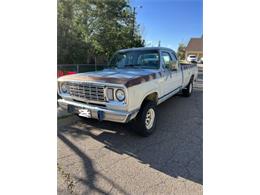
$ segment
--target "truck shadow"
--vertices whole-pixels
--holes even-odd
[[[189,98],[175,96],[158,106],[158,117],[157,130],[152,136],[145,138],[136,135],[128,125],[109,122],[103,122],[101,123],[95,120],[79,120],[76,124],[70,125],[65,128],[58,128],[58,137],[82,159],[87,173],[91,172],[95,173],[90,158],[88,158],[87,154],[79,150],[76,145],[69,141],[66,137],[67,135],[80,139],[85,139],[86,137],[90,137],[104,144],[106,148],[119,154],[126,154],[137,159],[142,163],[147,164],[152,168],[164,173],[172,177],[181,177],[197,183],[202,184],[203,182],[202,174],[203,170],[202,155],[203,150],[202,127],[202,100],[203,92],[198,90]],[[93,181],[90,178],[85,181],[85,184],[93,188],[95,188]],[[121,192],[124,190],[119,187]],[[96,133],[97,129],[100,133]]]

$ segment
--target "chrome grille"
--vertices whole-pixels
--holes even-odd
[[[105,101],[104,92],[104,87],[105,86],[91,83],[74,83],[70,82],[72,83],[67,83],[69,91],[70,96],[82,99],[92,100],[97,101]]]

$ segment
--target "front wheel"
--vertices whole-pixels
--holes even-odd
[[[142,136],[146,137],[150,135],[155,131],[156,127],[157,118],[156,109],[156,103],[151,101],[148,101],[147,103],[146,101],[140,110],[136,118],[133,122],[134,128],[135,131]]]

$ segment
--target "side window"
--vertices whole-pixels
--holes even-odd
[[[172,53],[173,58],[172,61],[177,62],[177,58],[175,54],[176,53]]]
[[[169,53],[165,52],[162,52],[162,56],[164,68],[166,65],[169,65],[171,60],[172,60],[172,59]]]

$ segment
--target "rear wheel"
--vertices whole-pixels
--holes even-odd
[[[193,89],[193,79],[192,77],[189,83],[186,88],[182,90],[182,92],[183,96],[187,97],[191,96]]]
[[[136,118],[133,122],[133,126],[135,131],[142,136],[146,137],[150,135],[155,131],[156,127],[157,118],[156,109],[156,103],[151,101],[147,101],[149,102],[145,102],[139,112]]]

